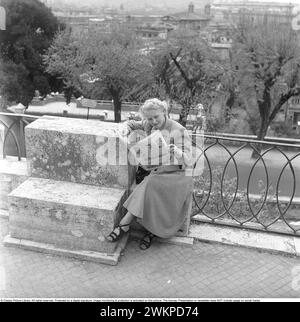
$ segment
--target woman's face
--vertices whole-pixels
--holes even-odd
[[[165,122],[165,115],[162,111],[158,110],[151,109],[149,110],[144,111],[144,118],[149,122],[152,127],[153,125],[153,129],[160,129],[164,126]]]

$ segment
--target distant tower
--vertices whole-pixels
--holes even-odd
[[[189,5],[188,10],[189,13],[194,13],[194,5],[192,1]]]

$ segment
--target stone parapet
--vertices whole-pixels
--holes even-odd
[[[91,120],[72,119],[55,117],[44,117],[33,122],[25,128],[27,155],[30,176],[34,177],[94,185],[110,187],[121,187],[127,189],[134,182],[134,168],[128,164],[127,157],[127,147],[119,139],[118,131],[120,126],[117,124]],[[116,155],[109,155],[110,152],[105,151],[105,146],[115,146],[115,149],[109,149]]]

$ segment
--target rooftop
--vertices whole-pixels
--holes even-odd
[[[200,14],[193,12],[181,12],[179,13],[171,14],[170,16],[175,18],[177,20],[195,20],[193,21],[202,20],[210,20],[210,17],[206,15]]]

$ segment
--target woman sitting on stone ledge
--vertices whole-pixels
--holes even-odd
[[[139,130],[144,130],[148,136],[154,131],[160,130],[162,135],[166,142],[169,155],[169,162],[164,162],[155,166],[142,166],[147,170],[151,170],[150,174],[138,185],[123,205],[128,211],[119,224],[106,238],[109,242],[117,242],[129,229],[130,224],[135,217],[139,218],[141,223],[148,231],[140,242],[140,247],[143,251],[151,246],[152,239],[156,236],[163,238],[169,238],[175,235],[182,226],[188,213],[191,196],[193,189],[193,183],[192,176],[187,174],[185,170],[191,166],[191,140],[186,129],[176,121],[172,120],[167,117],[167,107],[165,103],[157,99],[149,99],[140,107],[140,113],[143,118],[143,121],[128,121],[126,131],[123,135],[129,135],[132,131]]]

